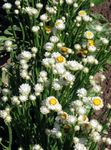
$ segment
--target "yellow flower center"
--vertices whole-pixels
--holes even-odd
[[[92,32],[88,31],[90,32],[87,32],[87,36],[89,37],[93,35]]]
[[[45,28],[46,32],[50,33],[52,29],[52,27],[50,26],[45,26]]]
[[[86,54],[88,53],[88,50],[83,50],[83,53]]]
[[[83,121],[86,121],[87,120],[87,116],[85,115],[82,116]]]
[[[88,40],[89,47],[90,46],[94,46],[95,44],[94,40]]]
[[[93,103],[96,107],[97,106],[101,105],[102,101],[101,103],[101,99],[97,98],[96,97],[93,101]]]
[[[65,58],[62,56],[58,56],[56,59],[57,62],[60,63],[64,62]]]
[[[80,17],[81,16],[85,16],[86,15],[86,11],[82,10],[80,11],[79,12]]]
[[[61,114],[60,117],[65,120],[66,120],[68,116],[67,113],[66,114],[65,112]]]
[[[68,48],[66,47],[61,47],[61,51],[64,53],[67,53],[68,52]]]
[[[54,24],[57,26],[59,26],[61,23],[62,22],[58,21]]]
[[[57,99],[56,98],[52,98],[49,100],[49,104],[52,105],[56,105],[57,103]]]

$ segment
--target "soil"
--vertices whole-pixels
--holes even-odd
[[[93,10],[94,13],[100,13],[101,14],[110,21],[111,21],[111,0],[104,0],[104,2],[100,5],[94,7]]]

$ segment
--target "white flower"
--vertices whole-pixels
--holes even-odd
[[[56,19],[55,27],[59,30],[64,30],[65,29],[65,25],[63,21],[64,20],[59,19],[57,21]]]
[[[83,16],[83,19],[85,22],[89,22],[90,21],[90,17],[88,15],[84,15],[86,16]]]
[[[97,129],[97,127],[99,124],[97,120],[93,119],[91,120],[90,121],[90,125],[92,128],[93,129]]]
[[[78,6],[78,3],[74,3],[73,6],[75,8],[79,7]]]
[[[94,92],[95,91],[96,93],[100,93],[102,88],[100,87],[102,86],[96,84],[92,86],[94,87],[92,88]]]
[[[8,40],[6,41],[5,42],[4,46],[7,47],[11,47],[12,45],[12,41]]]
[[[27,79],[28,75],[28,74],[27,70],[20,70],[20,75],[23,79]]]
[[[38,9],[42,9],[43,5],[42,3],[37,3],[36,6]]]
[[[7,123],[10,123],[12,119],[13,118],[9,115],[7,115],[4,121]]]
[[[81,50],[81,45],[79,44],[75,44],[74,47],[76,50]]]
[[[77,120],[75,116],[69,115],[68,116],[67,122],[70,124],[72,124],[76,123]]]
[[[72,102],[71,105],[71,106],[76,108],[77,107],[81,107],[83,104],[83,102],[79,100],[76,100]]]
[[[89,31],[86,31],[84,34],[85,38],[89,39],[93,39],[94,35],[93,32]]]
[[[19,88],[19,93],[23,95],[27,95],[25,96],[29,95],[29,94],[31,90],[31,88],[29,84],[25,83],[26,84],[22,84]]]
[[[50,40],[52,43],[57,43],[59,40],[60,39],[56,36],[52,36],[51,35]]]
[[[73,4],[74,0],[66,0],[66,3],[70,5]]]
[[[32,149],[33,150],[43,150],[43,149],[39,144],[35,144]]]
[[[69,72],[65,72],[65,74],[63,74],[62,79],[63,77],[64,81],[68,81],[67,82],[72,84],[75,80],[75,76]]]
[[[46,22],[48,20],[48,16],[45,12],[45,14],[43,14],[40,16],[40,20],[43,20],[41,21]]]
[[[19,99],[21,102],[26,102],[28,99],[27,95],[21,95],[20,94]]]
[[[23,150],[23,148],[21,147],[19,147],[18,150]]]
[[[15,4],[18,8],[20,5],[20,1],[18,0],[16,0],[15,3]]]
[[[52,0],[53,4],[56,4],[56,6],[59,2],[59,4],[63,4],[64,1],[62,0],[57,1],[59,0]]]
[[[35,101],[36,100],[36,96],[31,94],[29,97],[29,98],[31,101]]]
[[[73,136],[73,140],[74,144],[80,143],[78,142],[80,141],[79,138],[75,137],[74,137]]]
[[[97,24],[95,29],[97,32],[101,32],[102,30],[102,26],[98,25]]]
[[[106,141],[107,144],[110,145],[111,145],[111,138],[107,138]]]
[[[78,122],[79,124],[83,124],[88,122],[88,117],[85,115],[80,115],[78,118]]]
[[[38,49],[36,47],[32,47],[31,50],[33,54],[34,52],[34,54],[38,52]]]
[[[35,94],[36,96],[40,95],[41,92],[43,92],[44,88],[42,84],[41,83],[37,83],[35,86]]]
[[[63,64],[57,64],[55,65],[54,66],[54,70],[53,70],[55,74],[63,75],[66,71],[66,70]]]
[[[86,114],[86,109],[83,107],[78,107],[77,110],[76,110],[79,115],[83,115]]]
[[[8,97],[6,96],[2,96],[1,98],[3,102],[7,102],[8,101]]]
[[[79,131],[80,130],[80,126],[78,125],[76,125],[74,129],[75,131]]]
[[[29,61],[31,58],[32,54],[28,51],[23,51],[21,54],[21,58],[27,61]]]
[[[101,36],[100,40],[101,40],[103,44],[107,45],[109,42],[109,40],[105,38],[102,38]]]
[[[26,6],[25,11],[29,16],[37,16],[38,14],[38,10],[32,7],[27,7]]]
[[[53,50],[54,46],[54,44],[50,42],[48,42],[44,45],[44,49],[48,51],[49,51]]]
[[[88,48],[89,52],[95,52],[96,51],[96,47],[94,46],[89,46]]]
[[[47,107],[48,107],[49,110],[52,110],[57,111],[59,106],[60,109],[61,111],[61,107],[60,106],[61,106],[58,101],[54,96],[51,96],[47,98],[45,102]]]
[[[86,56],[88,57],[86,58],[88,63],[91,64],[98,64],[97,58],[96,60],[95,57],[91,55],[88,55],[90,56]]]
[[[62,89],[62,87],[59,82],[61,82],[55,79],[53,82],[52,87],[54,90],[58,91]]]
[[[20,103],[20,102],[17,96],[13,96],[11,99],[12,104],[15,105],[19,105]]]
[[[7,2],[8,3],[5,3],[2,7],[3,9],[10,10],[12,8],[12,4]]]
[[[91,136],[95,142],[99,142],[101,139],[101,135],[97,132],[93,132],[92,131]]]
[[[40,112],[45,115],[49,113],[50,113],[50,111],[46,106],[42,106],[41,108],[40,106]]]
[[[76,19],[77,22],[81,22],[82,20],[81,16],[77,16]]]
[[[99,97],[93,97],[91,103],[92,101],[92,106],[94,110],[100,110],[104,105],[103,104],[103,100]]]
[[[40,27],[38,26],[33,26],[32,28],[32,32],[36,33],[37,32],[39,31]]]
[[[90,5],[90,7],[94,7],[95,5],[95,4],[91,2]]]
[[[82,143],[77,143],[76,145],[75,143],[74,150],[89,150],[84,146],[86,145],[80,144]]]
[[[17,9],[15,9],[14,12],[17,16],[19,14],[19,10]]]
[[[67,61],[67,64],[66,65],[69,69],[74,71],[81,70],[83,69],[83,65],[82,65],[76,61]]]
[[[84,88],[80,88],[82,89],[78,89],[77,92],[78,97],[86,97],[87,93],[87,90]]]
[[[0,117],[4,119],[5,119],[8,114],[9,113],[5,110],[0,110]]]

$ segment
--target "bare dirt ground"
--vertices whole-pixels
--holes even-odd
[[[105,17],[110,21],[111,21],[111,0],[105,0],[103,1],[105,2],[100,5],[94,7],[93,12],[95,13],[99,13],[103,15]]]

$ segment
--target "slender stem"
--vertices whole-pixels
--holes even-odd
[[[12,130],[10,125],[8,125],[9,137],[9,143],[8,150],[11,150],[12,142]]]

